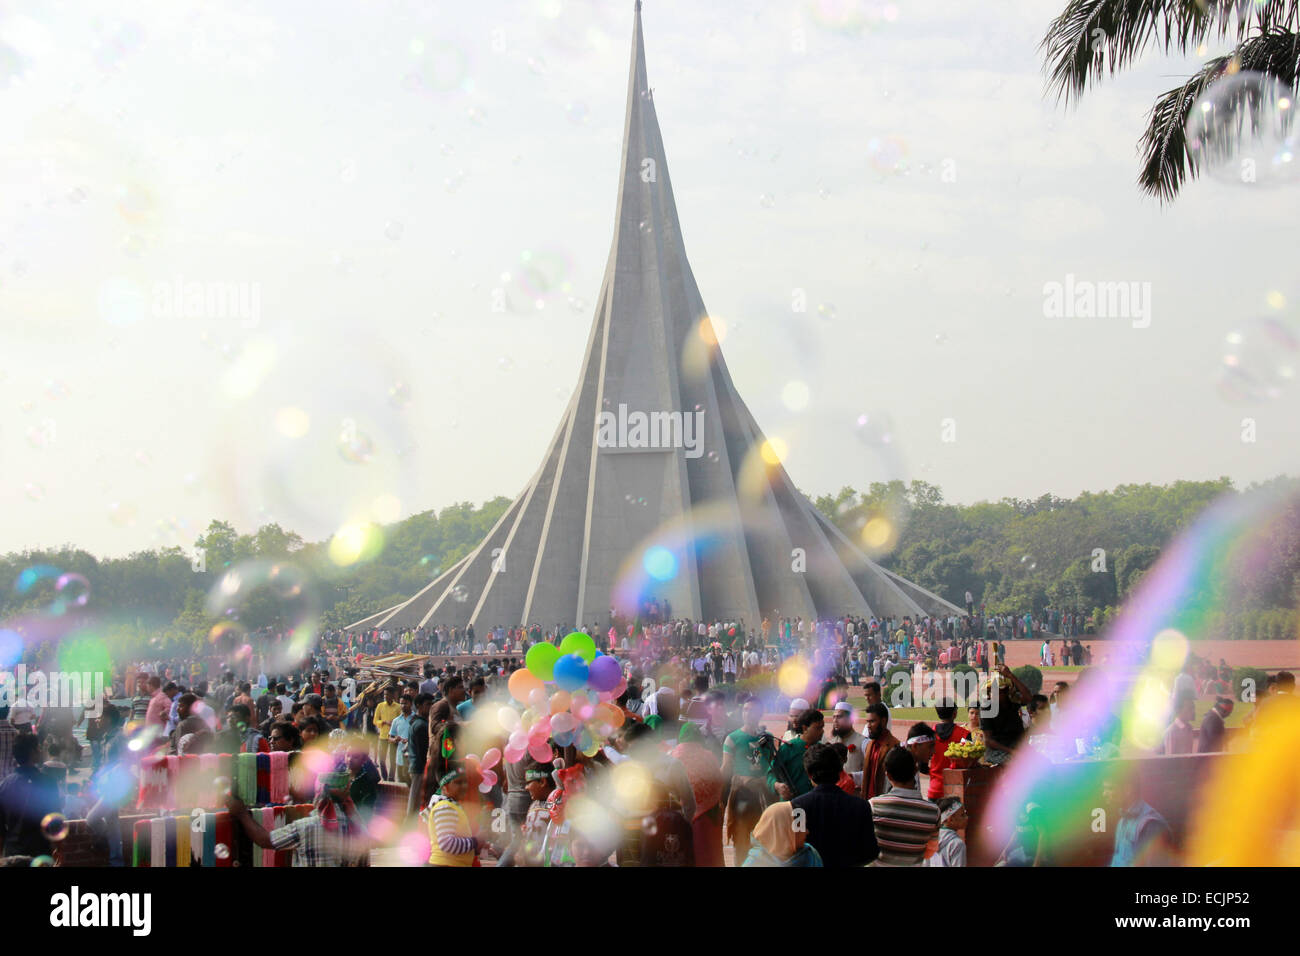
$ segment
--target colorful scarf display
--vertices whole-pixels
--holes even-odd
[[[177,756],[152,755],[142,759],[137,809],[163,811],[195,807],[216,808],[223,805],[224,796],[217,784],[217,780],[225,780],[233,794],[249,806],[282,805],[290,801],[289,773],[298,753],[271,752],[273,753],[210,754]]]
[[[169,815],[137,821],[133,829],[132,865],[136,867],[234,867],[239,858],[241,848],[248,845],[247,838],[226,810]],[[309,815],[314,807],[310,804],[255,808],[248,811],[268,832]],[[254,846],[251,850],[252,866],[257,867],[290,867],[293,851],[276,851]]]

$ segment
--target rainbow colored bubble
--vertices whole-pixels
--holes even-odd
[[[984,817],[994,849],[1006,842],[1029,804],[1035,804],[1042,830],[1054,834],[1062,850],[1085,834],[1090,817],[1102,804],[1103,786],[1127,775],[1136,763],[1095,758],[1149,755],[1168,722],[1172,682],[1199,638],[1216,637],[1230,608],[1231,597],[1264,571],[1271,537],[1279,533],[1298,534],[1296,497],[1279,488],[1223,495],[1168,547],[1160,561],[1147,572],[1104,638],[1105,660],[1091,667],[1053,718],[1052,733],[1062,745],[1049,760],[1044,749],[1022,748],[1001,775]]]

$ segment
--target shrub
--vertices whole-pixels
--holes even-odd
[[[1043,675],[1040,669],[1032,665],[1024,665],[1014,669],[1012,673],[1034,694],[1038,694],[1041,690],[1043,682]]]
[[[963,662],[957,664],[951,668],[951,672],[954,676],[954,686],[958,688],[969,687],[973,698],[978,692],[978,669],[971,665]],[[960,699],[955,702],[960,706],[965,706],[967,700]],[[968,677],[957,675],[971,675]]]
[[[1263,694],[1267,681],[1267,673],[1261,669],[1246,667],[1235,667],[1232,672],[1232,685],[1230,689],[1231,695],[1237,701],[1251,702]]]
[[[902,706],[907,707],[913,706],[913,698],[911,677],[913,672],[911,664],[901,662],[890,667],[883,675],[881,681],[882,701],[890,708]],[[905,694],[904,699],[896,699],[896,694]],[[900,674],[905,676],[896,678]]]

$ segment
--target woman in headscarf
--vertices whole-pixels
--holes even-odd
[[[752,833],[754,844],[742,865],[746,867],[822,867],[822,860],[815,848],[806,843],[806,830],[795,830],[792,804],[786,800],[769,805],[764,811]]]
[[[691,824],[696,866],[724,867],[723,846],[723,831],[722,776],[719,761],[705,744],[698,725],[692,722],[684,723],[679,735],[679,743],[670,753],[685,769],[695,800],[695,812]]]

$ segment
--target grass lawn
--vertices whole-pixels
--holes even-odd
[[[907,722],[923,721],[932,722],[937,719],[933,708],[914,708],[894,708],[890,710],[891,723],[899,720]],[[846,699],[859,715],[866,706],[866,699],[862,696],[851,696]],[[959,712],[958,717],[959,722],[964,722],[965,718],[964,712]]]

